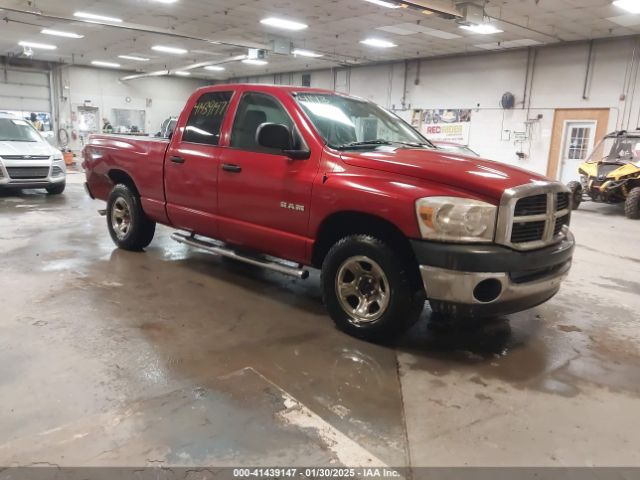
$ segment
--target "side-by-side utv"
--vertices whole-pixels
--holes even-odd
[[[568,186],[572,193],[572,209],[577,209],[583,200],[589,200],[606,203],[624,203],[626,216],[631,219],[640,219],[640,131],[629,132],[625,131],[621,131],[607,134],[595,148],[585,163],[579,166],[580,181],[569,182]]]

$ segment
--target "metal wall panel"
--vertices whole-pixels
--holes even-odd
[[[7,70],[0,70],[0,110],[13,110],[43,112],[52,112],[49,79],[49,74],[45,71],[29,71],[12,69],[9,66]]]

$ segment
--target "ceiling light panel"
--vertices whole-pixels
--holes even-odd
[[[297,48],[292,51],[292,55],[307,57],[314,58],[318,58],[323,56],[323,54],[317,53],[309,50],[301,49],[297,49]]]
[[[615,0],[612,4],[617,7],[627,11],[628,13],[636,14],[640,13],[640,1],[636,0]]]
[[[297,31],[302,30],[308,28],[308,25],[303,23],[286,19],[275,17],[269,17],[261,20],[260,22],[261,24],[274,27],[288,30]]]
[[[360,41],[360,43],[366,45],[378,48],[390,48],[398,46],[394,43],[383,39],[375,38],[367,38],[367,39]]]
[[[476,34],[480,34],[485,35],[492,34],[503,33],[503,30],[498,29],[498,28],[491,24],[487,23],[483,24],[461,25],[460,28]]]
[[[191,74],[190,72],[186,71],[174,71],[175,75],[182,76],[190,76]]]
[[[126,60],[141,62],[146,62],[150,60],[149,58],[131,55],[120,55],[117,57]]]
[[[57,30],[47,29],[46,28],[41,30],[41,33],[44,34],[54,36],[69,38],[77,39],[84,38],[84,35],[82,35],[71,32]]]
[[[401,6],[392,2],[383,0],[365,0],[366,2],[377,5],[382,7],[395,9],[396,8],[400,8]]]
[[[90,64],[97,66],[112,68],[119,68],[121,65],[119,63],[104,61],[95,60],[90,62],[92,63]]]
[[[268,65],[268,62],[264,60],[254,59],[245,59],[241,61],[243,62],[241,63],[248,64],[258,66]]]
[[[19,46],[31,48],[36,49],[49,50],[53,50],[57,49],[57,46],[49,44],[46,44],[28,41],[21,41],[17,43]]]
[[[216,65],[208,65],[210,66],[205,66],[204,69],[210,71],[224,71],[225,69],[225,67]]]
[[[120,23],[124,21],[119,18],[102,15],[85,12],[75,12],[74,15],[75,17],[90,20],[97,21],[101,21],[115,23]]]
[[[188,50],[180,48],[167,46],[158,45],[150,47],[152,50],[164,53],[174,54],[178,55],[182,55],[188,53]]]

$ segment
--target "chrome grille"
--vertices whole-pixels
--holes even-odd
[[[565,233],[563,227],[569,225],[570,219],[569,192],[565,186],[559,183],[545,182],[525,185],[507,190],[503,195],[499,209],[498,222],[496,233],[496,242],[519,250],[530,250],[547,246],[557,242],[562,239]]]
[[[49,174],[49,167],[6,167],[9,177],[13,179],[46,179]]]
[[[47,155],[4,155],[0,158],[7,160],[48,160],[50,157]]]

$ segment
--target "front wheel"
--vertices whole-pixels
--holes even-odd
[[[112,190],[108,198],[107,205],[107,223],[110,235],[115,244],[120,248],[127,250],[137,251],[141,250],[149,245],[153,238],[155,231],[156,224],[146,216],[141,206],[140,199],[136,192],[126,185],[122,184],[118,184]]]
[[[418,275],[412,269],[411,263],[399,255],[383,241],[368,235],[352,235],[339,240],[330,250],[323,263],[321,278],[324,302],[328,311],[338,328],[353,336],[367,340],[376,341],[389,340],[406,330],[417,321],[423,309],[425,300],[424,289],[417,279]]]
[[[640,187],[636,187],[631,190],[627,196],[625,203],[625,215],[630,219],[640,219]]]
[[[63,193],[66,187],[66,183],[62,181],[62,183],[54,185],[51,186],[46,188],[47,193],[50,195],[59,195]]]
[[[582,202],[583,189],[581,183],[577,181],[572,181],[567,184],[567,186],[570,190],[570,202],[572,210],[577,210]]]

